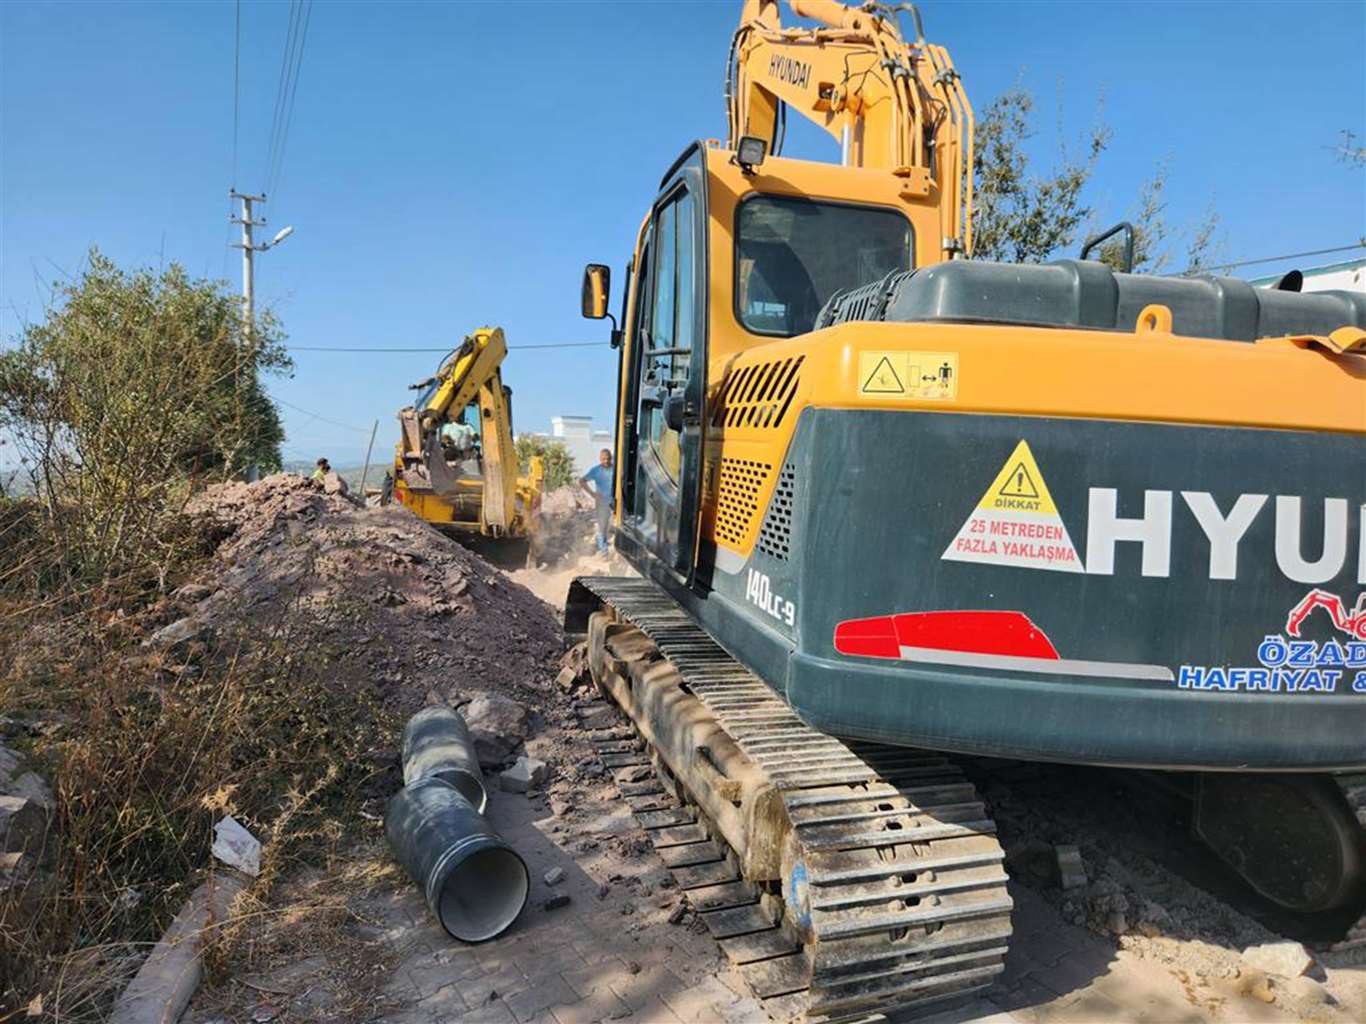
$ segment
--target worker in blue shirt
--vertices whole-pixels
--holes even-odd
[[[599,553],[606,553],[608,549],[608,537],[614,492],[614,480],[612,452],[604,447],[599,454],[598,465],[591,468],[579,477],[578,484],[581,489],[592,496],[595,504],[596,548]]]

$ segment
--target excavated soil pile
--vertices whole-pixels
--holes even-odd
[[[434,531],[400,506],[360,509],[342,495],[325,493],[300,476],[277,474],[251,484],[229,483],[212,487],[194,498],[188,512],[209,517],[221,533],[214,574],[189,589],[197,600],[189,616],[162,629],[163,639],[190,636],[245,616],[265,629],[287,615],[301,615],[322,631],[339,679],[368,679],[379,688],[390,709],[405,714],[432,700],[460,703],[484,691],[525,699],[550,690],[563,644],[560,626],[547,606],[468,549]]]

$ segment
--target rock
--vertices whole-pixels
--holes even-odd
[[[1276,996],[1273,990],[1274,984],[1271,978],[1264,975],[1256,975],[1246,989],[1247,994],[1264,1003],[1270,1004],[1276,1001]]]
[[[557,866],[546,871],[543,877],[546,885],[551,886],[559,884],[565,878],[565,873],[563,868]]]
[[[561,669],[557,675],[555,682],[563,691],[570,692],[575,688],[578,678],[578,673],[567,667]]]
[[[0,791],[7,791],[7,787],[18,768],[20,762],[19,755],[0,744]]]
[[[349,492],[349,487],[344,479],[338,475],[334,470],[326,474],[323,480],[323,487],[324,493],[331,495],[347,495]]]
[[[518,757],[513,766],[500,774],[500,784],[502,789],[507,792],[525,793],[532,788],[542,785],[549,776],[549,766],[544,762],[523,755]]]
[[[260,871],[260,856],[261,844],[251,833],[231,816],[225,816],[214,828],[215,838],[211,848],[212,855],[229,866],[236,868],[253,877],[258,876]]]
[[[176,645],[186,643],[199,637],[205,632],[206,627],[204,623],[192,616],[188,616],[171,623],[155,632],[150,639],[149,643],[161,645]]]
[[[552,911],[569,905],[571,901],[570,895],[560,893],[549,897],[541,903],[544,911]]]
[[[36,852],[44,845],[48,826],[48,809],[36,801],[24,797],[7,795],[0,797],[0,852]]]
[[[1031,839],[1011,846],[1006,855],[1007,865],[1011,872],[1017,875],[1029,875],[1042,881],[1053,878],[1054,849],[1050,844],[1036,839]]]
[[[30,771],[24,773],[11,781],[7,787],[10,795],[30,800],[44,808],[51,808],[54,803],[54,796],[47,782],[35,773]]]
[[[599,900],[605,900],[610,896],[611,890],[610,886],[605,883],[599,885],[597,892],[597,896]]]
[[[1284,985],[1285,992],[1290,999],[1309,1007],[1325,1005],[1334,1002],[1333,998],[1325,986],[1312,978],[1301,976],[1288,979]]]
[[[214,592],[213,588],[201,583],[188,583],[172,592],[172,596],[188,603],[197,603],[208,597]]]
[[[1079,848],[1074,845],[1057,845],[1053,850],[1056,879],[1060,887],[1065,890],[1084,887],[1089,882]]]
[[[528,729],[528,713],[520,703],[501,695],[485,693],[478,696],[465,707],[462,712],[475,744],[476,752],[483,767],[494,767],[504,764],[516,748],[525,740]]]
[[[675,925],[681,923],[686,916],[688,911],[687,905],[683,902],[679,902],[670,913],[668,917],[668,924]]]
[[[1287,978],[1292,978],[1304,975],[1314,966],[1315,960],[1302,944],[1290,941],[1281,941],[1249,947],[1243,953],[1244,962],[1257,970]]]

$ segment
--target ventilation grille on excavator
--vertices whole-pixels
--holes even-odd
[[[759,495],[772,470],[771,464],[747,459],[723,458],[719,478],[715,524],[715,539],[736,550],[742,550],[749,535],[752,523],[759,510]]]
[[[860,287],[833,294],[817,316],[815,330],[844,323],[858,321],[879,321],[884,319],[888,304],[902,282],[910,278],[912,271],[893,271],[880,280]]]
[[[760,550],[777,559],[786,560],[790,556],[791,530],[795,492],[795,468],[789,463],[782,467],[757,540],[757,545]]]
[[[724,389],[714,423],[718,427],[734,428],[745,427],[764,429],[777,428],[782,422],[798,388],[804,355],[743,367],[734,372]]]

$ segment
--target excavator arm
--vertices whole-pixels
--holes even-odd
[[[732,44],[727,75],[729,148],[735,149],[743,135],[765,139],[773,152],[781,148],[784,108],[793,108],[840,141],[843,164],[884,169],[902,179],[905,197],[933,197],[939,206],[945,258],[971,253],[973,115],[947,49],[924,41],[918,14],[910,3],[894,7],[870,2],[855,9],[835,0],[788,0],[793,14],[820,22],[820,27],[782,27],[777,0],[747,0]],[[918,31],[914,43],[904,41],[896,17],[901,10],[910,11]]]
[[[435,376],[419,386],[428,388],[422,402],[399,412],[401,431],[399,448],[400,476],[408,491],[452,499],[460,494],[465,476],[447,463],[441,441],[441,428],[477,400],[481,423],[482,469],[481,533],[503,535],[510,530],[516,510],[517,464],[512,435],[510,406],[499,368],[508,351],[501,328],[481,328],[465,338],[460,347],[444,362]]]

